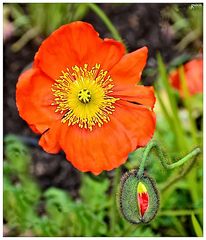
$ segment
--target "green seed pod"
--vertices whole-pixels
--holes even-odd
[[[148,176],[144,174],[139,177],[137,169],[132,171],[125,173],[122,177],[119,189],[117,196],[117,200],[119,207],[119,209],[124,218],[131,223],[136,224],[143,223],[147,223],[151,221],[156,215],[159,207],[159,194],[154,181]]]

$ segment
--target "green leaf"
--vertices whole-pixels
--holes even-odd
[[[63,213],[68,213],[71,209],[73,207],[73,203],[71,198],[68,193],[62,190],[55,188],[51,187],[53,188],[49,188],[43,195],[46,199],[46,209],[48,213],[50,216],[55,218],[55,216],[56,216]]]
[[[14,135],[8,135],[4,138],[5,148],[5,157],[8,162],[13,170],[13,173],[15,173],[15,175],[20,175],[28,173],[28,170],[31,159],[28,148],[23,144],[19,138]]]
[[[202,237],[203,235],[202,229],[197,219],[194,214],[194,212],[191,216],[193,227],[197,237]]]
[[[92,210],[97,211],[104,209],[108,206],[109,202],[108,200],[108,196],[106,194],[107,189],[108,191],[109,185],[109,180],[107,179],[103,179],[101,182],[94,180],[87,175],[85,175],[82,180],[82,185],[80,191],[80,195],[85,205],[86,205],[92,209]]]
[[[21,184],[15,185],[13,186],[11,182],[7,180],[5,181],[4,182],[4,193],[3,195],[4,199],[3,203],[4,215],[5,220],[6,219],[7,223],[10,228],[16,228],[18,229],[16,230],[21,232],[30,229],[35,223],[37,218],[36,211],[36,207],[38,202],[38,198],[36,196],[32,197]]]
[[[73,4],[73,5],[75,8],[73,17],[73,21],[82,19],[86,14],[88,12],[89,8],[89,7],[86,3],[83,3],[79,4]]]

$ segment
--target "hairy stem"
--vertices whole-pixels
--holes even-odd
[[[138,175],[140,177],[143,175],[144,171],[144,167],[149,155],[150,151],[154,149],[156,150],[156,154],[157,154],[162,165],[165,169],[172,169],[176,168],[180,166],[189,160],[195,157],[201,152],[200,149],[201,148],[196,148],[184,157],[177,161],[177,162],[170,164],[168,164],[165,160],[169,159],[168,158],[165,152],[163,151],[162,150],[156,141],[151,141],[147,146],[144,152],[142,161],[139,168]]]
[[[171,186],[187,174],[191,169],[196,161],[197,155],[196,155],[194,159],[190,163],[183,171],[179,172],[179,175],[178,175],[174,177],[172,177],[168,180],[167,181],[165,185],[161,188],[161,192],[163,193],[164,191],[168,190],[170,186]]]

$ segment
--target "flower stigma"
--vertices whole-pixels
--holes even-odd
[[[51,104],[56,106],[55,112],[60,112],[63,116],[61,122],[64,123],[68,122],[68,126],[77,124],[80,128],[84,128],[92,130],[95,125],[101,127],[105,123],[111,121],[109,116],[113,113],[115,108],[114,103],[120,98],[115,98],[109,95],[112,91],[113,86],[112,82],[112,78],[108,74],[108,72],[100,68],[100,64],[97,64],[89,70],[88,68],[88,64],[84,64],[84,67],[73,66],[71,71],[67,68],[66,72],[62,71],[62,75],[56,81],[52,86],[53,95],[55,96],[54,102]]]
[[[80,91],[78,95],[79,101],[86,104],[87,103],[89,103],[91,99],[91,94],[89,90],[87,89],[84,89],[80,90]]]

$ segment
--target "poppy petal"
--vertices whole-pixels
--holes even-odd
[[[131,85],[125,86],[119,85],[121,86],[115,86],[113,87],[113,91],[110,95],[120,99],[144,105],[153,109],[155,102],[154,88],[150,86],[135,85]]]
[[[143,47],[131,53],[124,55],[120,61],[110,70],[110,74],[114,82],[114,84],[120,85],[129,84],[137,84],[140,80],[143,69],[146,63],[146,62],[148,51],[147,47]]]
[[[104,170],[111,170],[116,167],[117,167],[125,162],[128,156],[128,152],[130,152],[132,148],[132,143],[125,133],[124,131],[119,131],[118,121],[114,120],[104,126],[100,128],[98,126],[94,131],[88,132],[90,130],[81,129],[77,126],[67,127],[62,128],[60,140],[61,149],[62,148],[66,154],[66,158],[79,170],[85,172],[90,171],[96,175],[100,174]],[[119,150],[121,146],[121,152]],[[104,151],[101,150],[104,149]]]
[[[115,111],[112,116],[114,116],[124,127],[125,131],[127,134],[129,138],[133,140],[135,146],[133,150],[131,151],[134,151],[137,147],[141,147],[145,146],[152,137],[153,136],[156,124],[156,120],[154,112],[148,109],[147,107],[124,101],[120,100],[118,101],[117,101],[115,105],[116,105]]]
[[[109,71],[116,63],[118,63],[125,53],[125,48],[123,44],[119,42],[112,39],[107,39],[106,37],[102,43],[100,48],[101,49],[97,50],[98,54],[95,58],[91,64],[92,67],[96,62],[96,61],[101,64],[102,69]]]
[[[149,195],[146,187],[144,183],[140,181],[138,184],[137,189],[137,199],[139,211],[140,215],[143,217],[149,206]]]
[[[53,154],[58,153],[61,149],[59,144],[59,140],[60,128],[62,123],[59,120],[58,122],[54,122],[50,129],[43,133],[39,141],[39,145],[47,152]]]
[[[90,131],[86,129],[81,129],[76,125],[68,127],[68,124],[62,124],[59,137],[59,144],[66,154],[67,159],[78,169],[83,172],[90,171],[96,175],[100,174],[104,170],[111,170],[123,164],[127,159],[129,153],[133,151],[138,147],[143,146],[150,140],[154,132],[155,126],[155,119],[154,114],[145,107],[129,103],[119,100],[116,106],[115,111],[111,116],[111,121],[101,127],[97,127]],[[44,149],[48,149],[47,145],[41,144]],[[49,137],[47,143],[50,144]]]
[[[103,40],[97,36],[100,35],[95,31],[92,25],[82,22],[78,21],[63,26],[54,32],[44,41],[40,47],[38,52],[35,57],[34,65],[38,67],[49,76],[54,79],[58,79],[62,71],[66,71],[67,68],[70,68],[75,65],[82,66],[85,64],[88,64],[90,68],[99,63],[104,70],[109,70],[115,64],[118,62],[125,52],[124,45],[114,40],[107,39]]]
[[[148,193],[141,193],[143,194],[138,194],[138,200],[140,211],[141,216],[143,217],[147,209],[148,209],[149,197]]]
[[[186,83],[190,94],[192,95],[203,92],[203,60],[201,59],[193,59],[184,65],[184,71]],[[181,80],[179,74],[179,70],[177,69],[171,72],[169,76],[169,80],[172,86],[180,92],[181,97],[184,97],[184,92],[182,88]]]
[[[60,119],[60,114],[55,113],[56,107],[50,105],[52,104],[53,98],[51,87],[54,82],[40,71],[40,70],[32,68],[20,75],[16,88],[16,102],[19,113],[22,118],[28,123],[32,130],[38,133],[42,133],[47,130],[55,119]]]

